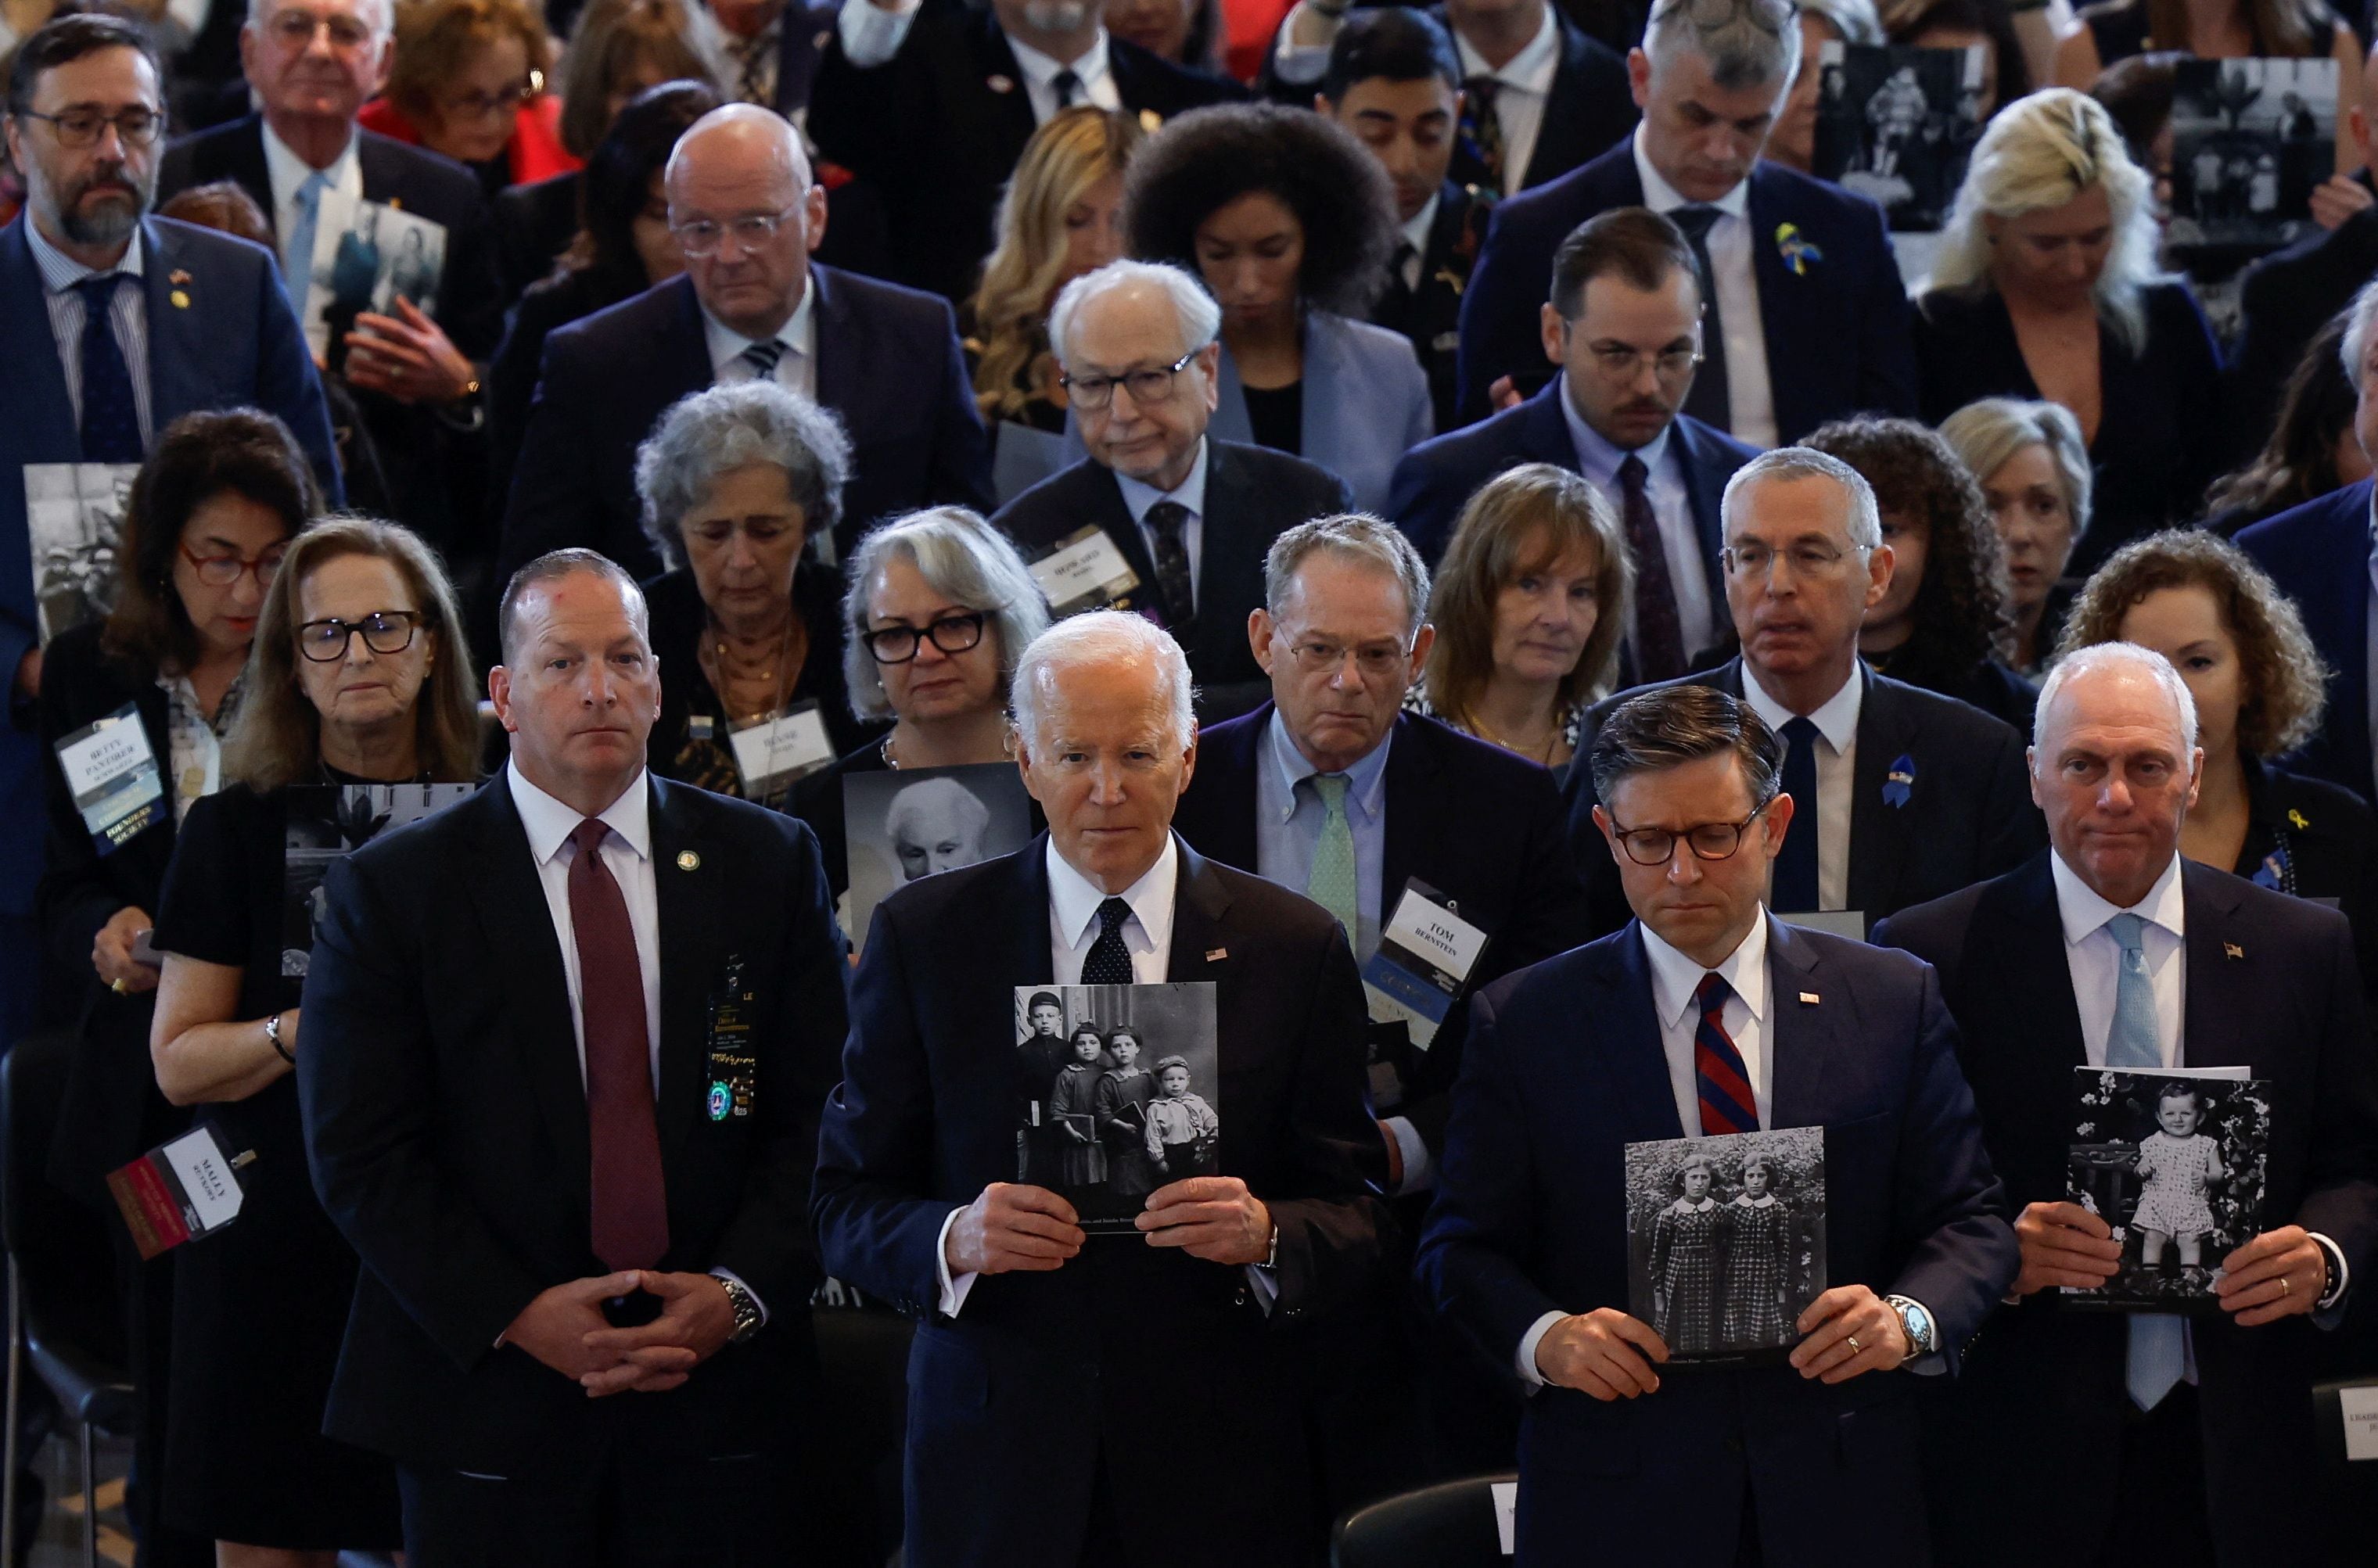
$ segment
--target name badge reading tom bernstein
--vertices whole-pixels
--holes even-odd
[[[1375,952],[1362,972],[1374,1022],[1403,1021],[1414,1047],[1426,1049],[1465,987],[1490,934],[1454,912],[1453,901],[1422,882],[1408,880]]]
[[[1141,585],[1135,572],[1103,526],[1092,523],[1060,541],[1054,548],[1030,564],[1030,572],[1059,618],[1080,611],[1114,604]]]
[[[720,987],[711,999],[707,1050],[705,1108],[710,1121],[720,1122],[751,1116],[756,1083],[756,1065],[750,1014],[755,995],[747,985],[741,954],[730,954]]]
[[[833,762],[835,755],[819,705],[812,700],[792,705],[777,714],[732,728],[728,736],[748,798],[761,802],[772,799],[799,777]]]
[[[113,713],[60,739],[55,746],[59,764],[77,808],[100,854],[106,855],[161,820],[164,809],[164,794],[158,762],[135,706],[127,703]]]

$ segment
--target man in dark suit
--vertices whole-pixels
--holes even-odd
[[[840,419],[853,446],[852,474],[832,545],[846,554],[869,525],[889,514],[943,502],[989,509],[988,449],[948,305],[938,299],[813,263],[809,253],[823,232],[825,202],[792,126],[770,111],[732,103],[703,117],[679,140],[666,174],[671,222],[687,250],[687,273],[556,332],[548,340],[506,512],[501,559],[508,569],[553,547],[593,546],[641,575],[661,570],[660,557],[643,533],[633,474],[637,450],[669,405],[716,382],[772,378],[808,395]]]
[[[1583,1539],[1607,1560],[1725,1568],[1741,1563],[1921,1562],[1926,1546],[1913,1373],[1954,1374],[1986,1313],[2016,1275],[2017,1251],[1935,976],[1926,965],[1771,917],[1761,902],[1771,866],[1803,816],[1782,785],[1783,746],[1751,707],[1707,688],[1674,687],[1635,697],[1613,714],[1581,764],[1597,774],[1603,852],[1618,862],[1636,918],[1623,931],[1494,983],[1472,1003],[1472,1034],[1419,1266],[1438,1306],[1536,1393],[1528,1404],[1518,1504],[1519,1560],[1567,1561]],[[1629,1311],[1628,1143],[1795,1128],[1824,1128],[1826,1278],[1832,1284],[1784,1328],[1790,1364],[1663,1372],[1675,1347]]]
[[[879,905],[856,978],[843,1081],[826,1107],[811,1210],[829,1272],[921,1319],[909,1365],[906,1551],[919,1564],[1304,1565],[1324,1550],[1291,1392],[1296,1372],[1283,1332],[1379,1287],[1385,1213],[1356,1168],[1361,1145],[1375,1140],[1363,1106],[1361,994],[1348,944],[1329,915],[1300,897],[1198,856],[1170,832],[1172,808],[1197,760],[1186,664],[1170,636],[1141,617],[1102,610],[1059,622],[1026,651],[1014,679],[1020,767],[1051,830],[1022,852],[903,887]],[[1132,1235],[1087,1235],[1064,1193],[1018,1179],[1017,1068],[1010,989],[1162,982],[1216,987],[1221,1174],[1168,1180],[1146,1196]]]
[[[1637,572],[1625,671],[1631,683],[1674,678],[1732,635],[1721,568],[1721,501],[1726,482],[1754,451],[1680,411],[1701,352],[1701,304],[1690,249],[1669,221],[1639,207],[1602,213],[1572,233],[1555,257],[1551,299],[1540,315],[1543,353],[1562,367],[1555,378],[1525,402],[1415,449],[1399,463],[1389,511],[1427,557],[1440,557],[1469,499],[1495,474],[1520,463],[1544,461],[1591,479],[1623,523]]]
[[[241,241],[172,221],[148,218],[163,123],[160,65],[145,34],[116,18],[81,15],[51,22],[19,44],[8,90],[7,152],[28,184],[25,210],[0,232],[0,342],[7,345],[0,392],[0,679],[6,680],[7,723],[0,725],[0,1036],[12,1041],[33,1023],[37,969],[32,903],[41,870],[44,750],[34,732],[44,623],[24,473],[30,465],[137,464],[172,421],[193,410],[262,407],[285,421],[308,453],[333,505],[343,499],[323,390],[268,255]],[[106,575],[88,539],[47,536],[42,555],[76,545],[78,574]]]
[[[845,1021],[843,951],[814,838],[799,821],[646,775],[643,743],[660,699],[639,592],[619,567],[582,550],[532,563],[503,594],[503,659],[489,685],[511,752],[503,775],[418,832],[386,836],[330,878],[308,982],[298,1075],[312,1171],[326,1209],[365,1263],[324,1423],[332,1436],[390,1455],[399,1466],[409,1560],[426,1567],[520,1562],[688,1563],[774,1560],[796,1523],[787,1478],[807,1473],[796,1450],[823,1425],[807,1303],[821,1276],[805,1215],[819,1107],[833,1082]]]
[[[1059,615],[1100,605],[1135,609],[1171,629],[1187,652],[1205,718],[1233,716],[1261,701],[1267,688],[1246,639],[1247,617],[1263,604],[1263,554],[1284,530],[1313,518],[1349,509],[1346,483],[1310,462],[1266,449],[1213,439],[1206,432],[1217,401],[1219,308],[1196,281],[1171,266],[1122,260],[1069,283],[1051,314],[1051,341],[1067,374],[1071,406],[1088,457],[1024,491],[991,520],[1016,542]]]
[[[1880,209],[1871,201],[1758,158],[1797,67],[1800,34],[1784,0],[1733,0],[1712,22],[1707,7],[1669,6],[1656,14],[1644,43],[1627,57],[1631,90],[1645,116],[1632,138],[1554,183],[1498,205],[1465,298],[1461,329],[1461,410],[1481,418],[1495,405],[1494,384],[1507,377],[1526,396],[1542,377],[1538,319],[1544,281],[1560,242],[1582,221],[1613,207],[1651,206],[1686,231],[1708,287],[1703,363],[1685,411],[1757,448],[1792,441],[1828,420],[1864,411],[1914,414],[1917,392],[1907,303]]]
[[[992,0],[987,10],[947,0],[868,0],[844,6],[812,85],[807,127],[823,153],[878,189],[886,209],[891,278],[959,301],[970,296],[992,241],[996,203],[1034,129],[1061,108],[1085,102],[1135,116],[1147,129],[1188,109],[1244,97],[1238,84],[1182,66],[1106,32],[1094,0]]]
[[[1745,700],[1786,741],[1785,786],[1799,803],[1799,832],[1783,849],[1769,903],[1787,918],[1816,919],[1815,912],[1834,912],[1829,925],[1858,936],[1873,919],[2014,868],[2039,847],[2043,832],[2023,774],[2023,738],[2005,724],[1964,703],[1879,676],[1859,663],[1856,642],[1864,614],[1887,590],[1892,567],[1870,487],[1853,469],[1824,454],[1796,447],[1761,455],[1739,470],[1725,491],[1725,588],[1742,652],[1716,668],[1682,677]],[[1596,932],[1615,930],[1627,916],[1619,870],[1600,852],[1591,770],[1572,769],[1567,786],[1570,836],[1585,869]],[[1588,712],[1579,749],[1627,697],[1624,692]]]
[[[1947,1563],[2070,1565],[2324,1562],[2312,1491],[2319,1463],[2309,1391],[2317,1330],[2336,1327],[2348,1288],[2378,1263],[2378,1095],[2351,931],[2341,915],[2181,858],[2178,842],[2202,772],[2189,689],[2159,654],[2122,644],[2085,649],[2058,664],[2042,694],[2030,772],[2053,846],[2011,873],[1892,917],[1875,935],[1937,965],[1993,1162],[2006,1181],[2023,1251],[2015,1304],[1994,1312],[1958,1385],[1927,1409],[1926,1478],[1934,1501],[1935,1552]],[[2107,1217],[2066,1201],[2079,1069],[2208,1070],[2240,1065],[2266,1085],[2270,1115],[2258,1234],[2218,1257],[2217,1311],[2189,1318],[2065,1311],[2058,1287],[2096,1287],[2114,1274],[2124,1246]],[[2051,1512],[2009,1505],[2050,1476],[2090,1481],[2060,1487]]]

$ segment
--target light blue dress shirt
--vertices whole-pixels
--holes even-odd
[[[1267,758],[1256,770],[1256,835],[1259,876],[1302,893],[1306,886],[1327,812],[1316,791],[1307,783],[1318,771],[1298,748],[1276,708],[1264,737]],[[1379,947],[1383,890],[1386,802],[1384,793],[1385,766],[1392,740],[1392,729],[1379,745],[1347,771],[1346,811],[1355,852],[1360,930],[1351,934],[1357,964],[1366,962]]]

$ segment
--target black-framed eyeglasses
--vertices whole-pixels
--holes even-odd
[[[1171,397],[1176,375],[1189,365],[1205,345],[1201,344],[1187,351],[1169,365],[1131,370],[1119,377],[1060,375],[1059,385],[1067,390],[1069,403],[1087,412],[1099,412],[1111,406],[1114,389],[1120,384],[1128,390],[1135,406],[1160,404]]]
[[[1657,829],[1627,830],[1611,818],[1613,834],[1628,857],[1639,866],[1653,867],[1668,864],[1673,858],[1676,843],[1680,838],[1689,844],[1696,858],[1705,861],[1722,861],[1732,857],[1738,850],[1747,830],[1772,805],[1773,796],[1741,821],[1699,824],[1678,832]]]
[[[18,111],[20,117],[49,122],[62,149],[83,150],[96,145],[106,126],[113,125],[123,146],[146,148],[155,142],[166,126],[166,114],[143,107],[131,107],[111,115],[95,109],[72,108],[54,115],[30,110]]]
[[[980,643],[987,617],[982,612],[967,612],[940,616],[921,629],[901,624],[863,633],[861,639],[877,664],[895,664],[912,661],[918,654],[922,640],[928,638],[942,653],[954,655],[972,650]]]
[[[419,611],[380,610],[354,622],[333,617],[301,623],[296,629],[298,650],[306,660],[318,663],[332,663],[345,658],[353,637],[361,635],[366,647],[376,654],[391,655],[409,648],[425,616]]]

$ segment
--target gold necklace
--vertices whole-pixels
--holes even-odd
[[[1550,727],[1541,747],[1519,745],[1490,730],[1477,721],[1473,713],[1469,726],[1473,733],[1497,746],[1519,755],[1529,757],[1546,766],[1550,766],[1550,759],[1563,727],[1556,720]]]

